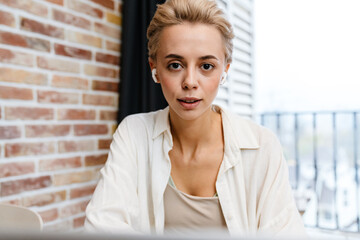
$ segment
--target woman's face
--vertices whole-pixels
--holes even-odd
[[[225,59],[224,45],[221,34],[215,27],[204,24],[197,24],[185,23],[180,25],[176,25],[164,28],[160,35],[159,44],[156,61],[154,63],[150,58],[150,65],[152,69],[156,68],[157,72],[156,76],[161,85],[163,93],[170,107],[170,114],[174,114],[178,117],[184,120],[193,120],[198,118],[209,112],[212,103],[217,94],[219,85],[223,72],[228,70],[229,65],[226,66]]]

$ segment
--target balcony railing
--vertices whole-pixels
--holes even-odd
[[[341,111],[335,112],[267,113],[261,114],[258,119],[262,125],[271,129],[276,133],[283,146],[284,154],[288,162],[291,183],[298,203],[299,210],[304,212],[303,217],[306,226],[327,229],[351,232],[360,232],[359,171],[359,141],[360,111]]]

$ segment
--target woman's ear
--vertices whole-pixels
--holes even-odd
[[[226,82],[227,74],[230,66],[230,62],[229,64],[227,64],[225,68],[223,73],[222,74],[220,81],[220,85],[222,85]]]
[[[156,65],[153,59],[149,57],[148,60],[151,71],[155,68],[156,68]]]
[[[148,59],[151,70],[153,80],[155,83],[159,83],[159,82],[156,75],[156,65],[155,65],[153,60],[149,57],[149,59]]]
[[[228,63],[225,68],[225,71],[227,74],[230,67],[230,63]]]
[[[155,83],[159,83],[159,82],[156,76],[156,68],[153,68],[152,71],[152,76],[153,80]]]

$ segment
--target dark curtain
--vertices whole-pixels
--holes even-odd
[[[148,61],[146,30],[156,10],[156,4],[162,4],[166,0],[123,0],[122,14],[123,18],[122,33],[120,75],[118,123],[125,117],[130,114],[153,111],[168,106],[162,94],[160,85],[156,84],[152,81],[150,69]]]

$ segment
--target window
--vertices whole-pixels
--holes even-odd
[[[254,92],[253,69],[253,7],[253,0],[218,0],[219,6],[224,10],[233,26],[235,35],[234,42],[233,61],[229,71],[226,83],[220,87],[218,95],[214,103],[241,115],[251,117],[253,116],[254,102]]]

